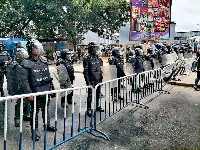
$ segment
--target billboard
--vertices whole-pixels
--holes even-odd
[[[168,40],[169,38],[170,23],[171,15],[171,1],[173,0],[131,0],[131,10],[130,29],[130,40]]]

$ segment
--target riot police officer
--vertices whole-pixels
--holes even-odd
[[[140,73],[144,71],[144,67],[143,62],[144,62],[143,51],[141,48],[136,48],[135,51],[135,55],[136,55],[135,59],[130,60],[129,62],[132,63],[133,67],[133,69],[135,72],[136,73]]]
[[[30,87],[26,85],[28,85],[28,73],[26,69],[24,68],[25,58],[28,58],[28,53],[26,49],[24,48],[18,48],[15,54],[16,55],[16,59],[9,64],[6,70],[7,72],[6,76],[7,78],[7,86],[8,94],[11,95],[18,95],[28,93],[32,92],[31,91]],[[14,119],[15,123],[15,127],[19,127],[20,125],[20,107],[21,99],[18,99],[15,106],[15,115]],[[23,118],[25,121],[29,121],[30,119],[30,105],[27,99],[26,99],[23,101],[24,105],[24,113]]]
[[[147,55],[145,55],[144,60],[145,61],[144,64],[144,71],[146,71],[154,69],[153,55],[153,51],[152,47],[148,47],[147,50]]]
[[[9,55],[7,55],[7,53],[3,51],[3,45],[4,44],[0,43],[0,89],[1,97],[4,97],[3,85],[4,81],[4,76],[6,69],[7,64],[9,63],[10,59]]]
[[[34,93],[39,92],[48,91],[52,90],[52,79],[51,79],[48,67],[48,62],[46,58],[42,56],[43,48],[42,44],[38,41],[34,41],[30,43],[30,44],[32,51],[32,57],[26,60],[25,66],[28,71],[29,75],[28,78],[29,84],[26,86],[30,86],[31,92]],[[45,123],[45,111],[46,97],[45,95],[41,95],[36,97],[36,105],[35,124],[35,131],[36,129],[35,140],[37,141],[40,139],[41,135],[38,129],[38,116],[39,110],[41,107],[42,113],[43,123]],[[33,100],[34,101],[33,97],[28,97],[28,101],[29,100],[31,105],[30,120],[31,130],[33,130],[33,122],[34,104]],[[55,131],[55,127],[51,126],[50,125],[49,106],[50,101],[48,99],[47,108],[47,131]]]
[[[66,74],[67,73],[69,75],[65,77],[67,78],[65,79],[66,83],[64,82],[60,82],[60,85],[61,89],[68,88],[72,85],[73,85],[73,81],[75,80],[74,71],[73,65],[71,59],[71,52],[67,49],[63,49],[61,52],[61,58],[58,59],[56,65],[57,66],[61,65],[62,64],[63,64],[65,68],[62,69],[66,69],[67,72],[65,73],[64,72],[65,71],[59,70],[59,67],[57,67],[58,70],[60,74],[64,73],[63,75],[64,77]],[[71,93],[67,95],[67,100],[68,104],[72,104],[73,91],[71,92],[69,92]],[[62,97],[61,100],[61,105],[64,109],[65,97]]]
[[[121,48],[119,47],[114,47],[112,50],[112,59],[109,59],[108,61],[110,65],[115,65],[117,69],[117,78],[119,78],[125,76],[124,69],[123,70],[124,62],[124,58],[122,54],[121,53]],[[120,99],[121,97],[120,93],[121,87],[120,89],[121,85],[121,81],[119,79],[118,81],[118,98]],[[114,87],[114,91],[115,99],[116,99],[117,90],[117,86],[115,89]],[[111,94],[113,94],[113,89],[111,89]]]
[[[97,51],[99,46],[98,45],[95,41],[93,41],[88,44],[88,53],[85,54],[83,58],[83,66],[84,70],[83,72],[86,83],[89,87],[89,85],[95,87],[97,84],[102,82],[102,77],[103,79],[101,67],[103,64],[102,59],[97,55]],[[89,88],[88,90],[87,107],[87,115],[90,116],[91,116],[91,111],[92,93],[92,89]],[[100,85],[97,89],[96,94],[96,111],[100,111],[103,112],[104,110],[100,107],[99,107],[100,89]]]

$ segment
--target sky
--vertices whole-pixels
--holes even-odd
[[[200,30],[200,0],[172,0],[171,15],[171,21],[175,21],[176,25],[176,26],[175,30],[188,31],[193,31],[198,29],[199,30]],[[199,25],[197,25],[198,23]]]

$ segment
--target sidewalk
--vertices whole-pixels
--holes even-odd
[[[80,65],[78,60],[77,62],[73,64],[75,74],[76,73],[83,73],[83,61],[81,61]],[[108,66],[109,65],[108,61],[108,57],[101,57],[103,61],[103,66]],[[50,65],[49,64],[50,69],[54,69],[52,70],[56,69],[56,67],[54,63],[55,62],[51,60],[49,63]]]
[[[176,77],[176,79],[180,79],[180,81],[171,80],[168,84],[180,86],[189,87],[193,87],[195,82],[196,76],[197,78],[197,73],[195,72],[188,72],[184,75],[180,75]],[[200,85],[198,85],[198,88],[200,88]]]

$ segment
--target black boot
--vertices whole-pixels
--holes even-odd
[[[25,116],[24,114],[23,119],[25,121],[30,121],[30,116]]]
[[[20,120],[19,119],[15,119],[15,127],[20,127]]]
[[[62,97],[61,100],[61,107],[63,107],[64,109],[65,105],[65,97]],[[68,108],[68,105],[66,105],[66,108]]]
[[[104,109],[100,108],[100,106],[97,106],[96,109],[96,111],[104,112]]]
[[[72,104],[73,92],[73,90],[71,93],[67,95],[67,100],[68,104]],[[74,106],[76,103],[77,102],[74,102]]]
[[[91,102],[87,102],[87,114],[90,118],[92,114],[91,111]]]
[[[41,137],[41,135],[38,129],[35,129],[35,141],[39,141],[40,137]],[[33,138],[33,131],[32,133],[32,140]]]
[[[53,126],[47,125],[47,131],[50,131],[53,132],[58,130]]]
[[[1,97],[5,97],[4,92],[5,91],[1,91]]]
[[[92,114],[91,111],[91,110],[87,110],[87,114],[90,118]]]

